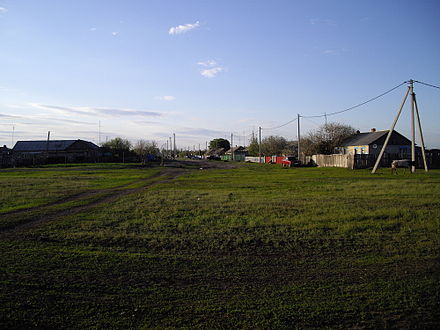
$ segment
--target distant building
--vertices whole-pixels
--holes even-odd
[[[389,130],[384,130],[378,131],[374,128],[369,132],[361,133],[359,132],[343,141],[343,143],[338,147],[336,151],[343,154],[359,154],[378,155],[380,152],[385,142]],[[411,141],[396,131],[394,130],[391,135],[390,139],[385,150],[385,153],[392,154],[396,154],[402,156],[402,158],[411,154]]]
[[[234,155],[234,160],[239,161],[245,161],[245,157],[247,156],[248,152],[246,148],[242,146],[237,146],[228,150],[221,156],[222,160],[232,160],[232,152]]]
[[[47,163],[74,162],[93,162],[97,160],[101,153],[100,149],[98,146],[91,142],[78,139],[79,140],[52,140],[48,141],[44,140],[34,141],[18,141],[12,150],[14,158],[18,163],[29,163],[29,159],[34,162],[41,163],[41,159],[45,158]]]

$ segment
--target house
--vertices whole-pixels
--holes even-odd
[[[232,160],[232,158],[235,160],[236,161],[245,161],[245,158],[248,152],[246,148],[242,146],[238,146],[231,148],[225,152],[225,154],[221,157],[223,161],[224,160]],[[233,158],[232,156],[232,152],[233,154]]]
[[[43,158],[48,162],[52,163],[69,162],[95,162],[101,154],[100,148],[98,146],[91,142],[78,139],[79,140],[56,140],[22,141],[18,141],[13,148],[12,151],[14,158],[19,163],[29,163],[30,159],[34,164],[36,159],[39,164]]]
[[[205,154],[205,158],[210,156],[219,157],[220,157],[225,154],[225,149],[223,148],[219,148],[215,149],[209,149]]]
[[[359,154],[378,155],[380,152],[384,144],[389,131],[390,130],[384,130],[378,131],[373,128],[370,132],[360,133],[359,131],[354,135],[344,140],[339,147],[336,148],[339,153],[344,154]],[[390,139],[385,150],[385,153],[398,155],[403,158],[411,154],[411,141],[396,131],[394,130],[391,135]]]
[[[12,149],[10,149],[5,145],[2,147],[0,147],[0,155],[6,155],[10,154],[11,150]]]

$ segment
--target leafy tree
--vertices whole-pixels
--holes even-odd
[[[227,140],[222,138],[218,138],[209,142],[209,149],[212,150],[220,148],[224,148],[225,150],[229,150],[230,148],[230,142]]]
[[[155,141],[149,141],[141,139],[136,142],[133,148],[134,152],[141,157],[145,157],[147,155],[155,155],[155,156],[159,155],[159,150]]]
[[[257,138],[253,137],[252,139],[251,137],[250,143],[247,149],[248,149],[248,154],[251,156],[258,156],[259,154],[259,146]]]
[[[113,151],[129,151],[132,145],[130,141],[126,139],[123,139],[119,137],[114,138],[104,143],[102,143],[102,147],[104,147],[108,148]]]
[[[267,156],[278,155],[282,155],[284,151],[288,144],[286,139],[280,136],[271,136],[264,138],[261,143],[261,148],[262,154]]]
[[[308,134],[305,138],[301,140],[301,150],[304,154],[308,155],[319,154],[330,154],[334,153],[334,149],[342,144],[343,140],[355,134],[355,129],[351,126],[335,122],[322,125],[317,129],[308,133]]]

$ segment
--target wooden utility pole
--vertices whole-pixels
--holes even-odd
[[[260,126],[259,128],[259,163],[261,163],[261,132],[262,128]]]
[[[230,146],[231,154],[231,160],[234,160],[234,156],[233,145],[233,133],[231,133],[231,148]]]
[[[176,146],[176,137],[174,132],[173,135],[173,143],[174,141],[173,146],[173,152],[175,158],[176,156],[177,149]]]
[[[49,130],[47,136],[46,151],[46,163],[47,161],[47,160],[49,156],[49,146],[50,136],[50,132]]]
[[[300,160],[300,114],[297,114],[297,141],[298,139],[297,143],[297,146],[298,160]]]

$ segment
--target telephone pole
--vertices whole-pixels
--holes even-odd
[[[297,114],[297,141],[298,139],[297,143],[297,146],[298,160],[300,160],[300,114]]]
[[[230,148],[231,152],[231,160],[234,160],[234,156],[233,145],[233,133],[231,133],[231,150]]]
[[[262,129],[263,128],[259,127],[259,163],[261,163],[261,133]]]
[[[174,141],[173,146],[174,146],[173,151],[174,157],[176,157],[176,150],[177,152],[176,143],[176,137],[174,132],[173,135],[173,143]]]

